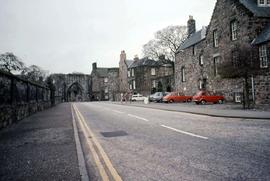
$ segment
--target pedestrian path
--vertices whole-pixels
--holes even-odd
[[[214,106],[200,105],[196,105],[192,103],[174,103],[170,104],[162,103],[155,103],[145,104],[141,102],[123,103],[122,104],[118,102],[111,102],[114,104],[133,106],[142,107],[172,111],[182,112],[196,114],[205,115],[219,117],[235,118],[252,119],[270,119],[270,111],[263,111],[249,110],[245,110],[239,109],[239,105],[236,109],[222,109],[221,105],[216,105],[215,109]]]
[[[78,166],[78,162],[73,130],[72,123],[72,118],[70,104],[64,103],[57,106],[31,116],[10,127],[0,131],[0,180],[80,180],[80,174]]]

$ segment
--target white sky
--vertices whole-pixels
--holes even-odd
[[[35,64],[52,73],[69,73],[75,71],[90,74],[91,70],[91,64],[96,61],[99,67],[118,67],[120,50],[125,50],[127,54],[127,59],[133,59],[134,55],[141,55],[143,45],[153,38],[154,32],[170,25],[186,25],[189,15],[193,15],[196,21],[197,31],[204,25],[208,26],[216,0],[114,0],[0,0],[0,53],[8,52],[12,52],[28,65]]]

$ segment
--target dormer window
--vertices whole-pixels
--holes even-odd
[[[265,6],[270,6],[270,0],[258,0],[258,6],[262,7]]]

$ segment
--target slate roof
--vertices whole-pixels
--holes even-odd
[[[128,68],[131,66],[134,61],[132,60],[125,60],[126,63]]]
[[[205,39],[205,37],[206,31],[202,32],[203,31],[202,29],[198,31],[193,34],[187,39],[186,39],[180,47],[179,50],[183,50],[194,45],[198,43],[204,39]]]
[[[270,22],[259,35],[253,40],[252,44],[255,45],[260,44],[265,42],[270,41]]]
[[[98,68],[97,67],[96,72],[98,75],[98,76],[103,77],[107,77],[108,75],[108,68]]]
[[[257,0],[239,0],[239,2],[245,6],[248,10],[252,12],[255,16],[260,17],[270,17],[270,7],[259,7],[257,3]]]
[[[154,66],[158,66],[158,62],[154,60],[150,59],[146,57],[147,58],[144,58],[137,60],[134,61],[129,68],[133,68],[141,66],[150,66],[150,67]]]

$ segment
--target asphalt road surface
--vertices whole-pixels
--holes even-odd
[[[220,118],[183,113],[158,110],[106,103],[101,103],[93,102],[91,103],[74,103],[75,107],[91,130],[89,138],[94,136],[104,150],[110,161],[111,165],[123,180],[130,181],[169,181],[192,180],[205,180],[209,181],[216,180],[235,180],[239,181],[244,180],[270,180],[270,120],[254,120],[240,119]],[[91,155],[94,153],[89,151],[85,154],[89,169],[99,169]],[[85,138],[82,142],[85,151],[87,152]],[[99,174],[95,172],[97,180]],[[108,172],[109,168],[103,169]]]

